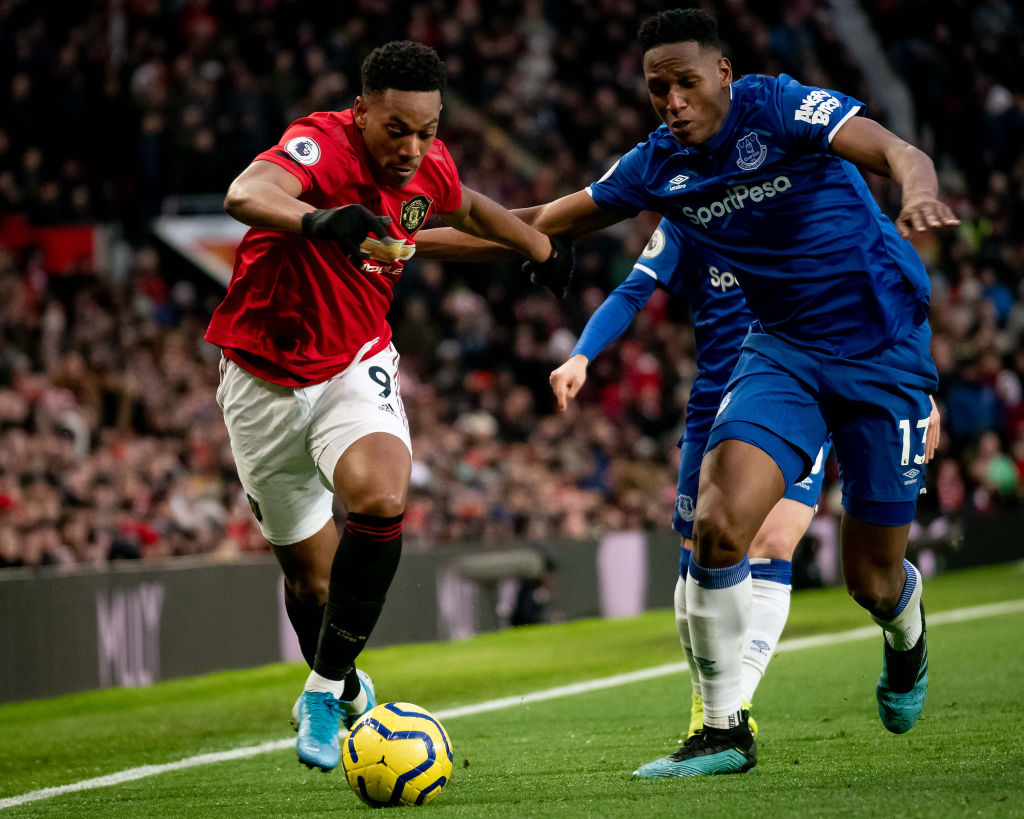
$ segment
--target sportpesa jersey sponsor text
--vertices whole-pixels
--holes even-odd
[[[788,176],[781,175],[760,184],[748,185],[740,184],[728,188],[724,197],[708,205],[697,208],[689,206],[682,208],[683,214],[695,225],[707,228],[711,221],[744,208],[748,199],[756,204],[792,189],[792,184]]]

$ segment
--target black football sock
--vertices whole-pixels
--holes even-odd
[[[319,637],[323,622],[325,605],[313,606],[304,603],[294,596],[286,581],[284,585],[285,599],[285,608],[290,622],[297,636],[301,652],[307,664],[312,668],[314,663]]]
[[[347,680],[342,699],[351,699],[358,691],[354,670],[354,661],[365,645],[381,613],[387,592],[398,566],[402,542],[402,515],[386,518],[350,512],[332,567],[329,594],[313,668],[316,673],[333,680]]]

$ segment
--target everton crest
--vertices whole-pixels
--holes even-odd
[[[418,230],[424,221],[428,213],[432,201],[423,195],[416,195],[411,200],[402,203],[401,209],[400,222],[403,229],[409,233],[413,233]]]
[[[766,157],[768,148],[760,142],[758,135],[754,132],[749,132],[736,143],[739,154],[736,165],[743,170],[753,170],[760,166]]]
[[[676,505],[676,510],[683,521],[692,522],[695,517],[695,505],[693,497],[681,494],[677,496]]]

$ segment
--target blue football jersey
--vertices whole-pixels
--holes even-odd
[[[663,124],[625,156],[599,181],[587,187],[596,204],[633,215],[645,209],[660,213],[708,258],[716,258],[738,278],[750,310],[756,316],[755,331],[765,331],[808,349],[846,358],[875,352],[906,336],[926,319],[930,287],[921,259],[877,205],[856,167],[831,152],[829,144],[838,127],[861,110],[864,104],[838,92],[804,86],[787,76],[749,75],[731,84],[731,106],[719,132],[700,146],[682,147]]]
[[[688,413],[716,411],[738,357],[742,343],[754,318],[747,307],[735,273],[727,268],[727,263],[708,251],[696,251],[681,230],[667,219],[662,219],[634,267],[652,277],[672,294],[683,297],[689,302],[693,316],[698,372],[691,389],[688,402]]]

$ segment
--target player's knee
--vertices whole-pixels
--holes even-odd
[[[349,511],[359,514],[386,518],[395,517],[404,513],[406,498],[405,492],[400,490],[387,488],[372,488],[361,493],[348,504]]]
[[[757,533],[751,545],[749,556],[753,558],[768,558],[782,560],[791,560],[800,536],[785,528],[775,528],[767,531],[763,529]]]
[[[740,544],[740,532],[721,511],[711,507],[698,508],[694,523],[694,554],[698,564],[707,568],[716,568],[734,565],[744,558],[746,551]]]
[[[329,589],[329,576],[322,576],[311,570],[306,570],[285,578],[289,594],[303,606],[314,607],[322,606],[327,602]]]
[[[873,614],[879,614],[890,611],[894,608],[900,596],[901,588],[878,576],[872,576],[853,579],[847,578],[847,591],[857,604]]]

